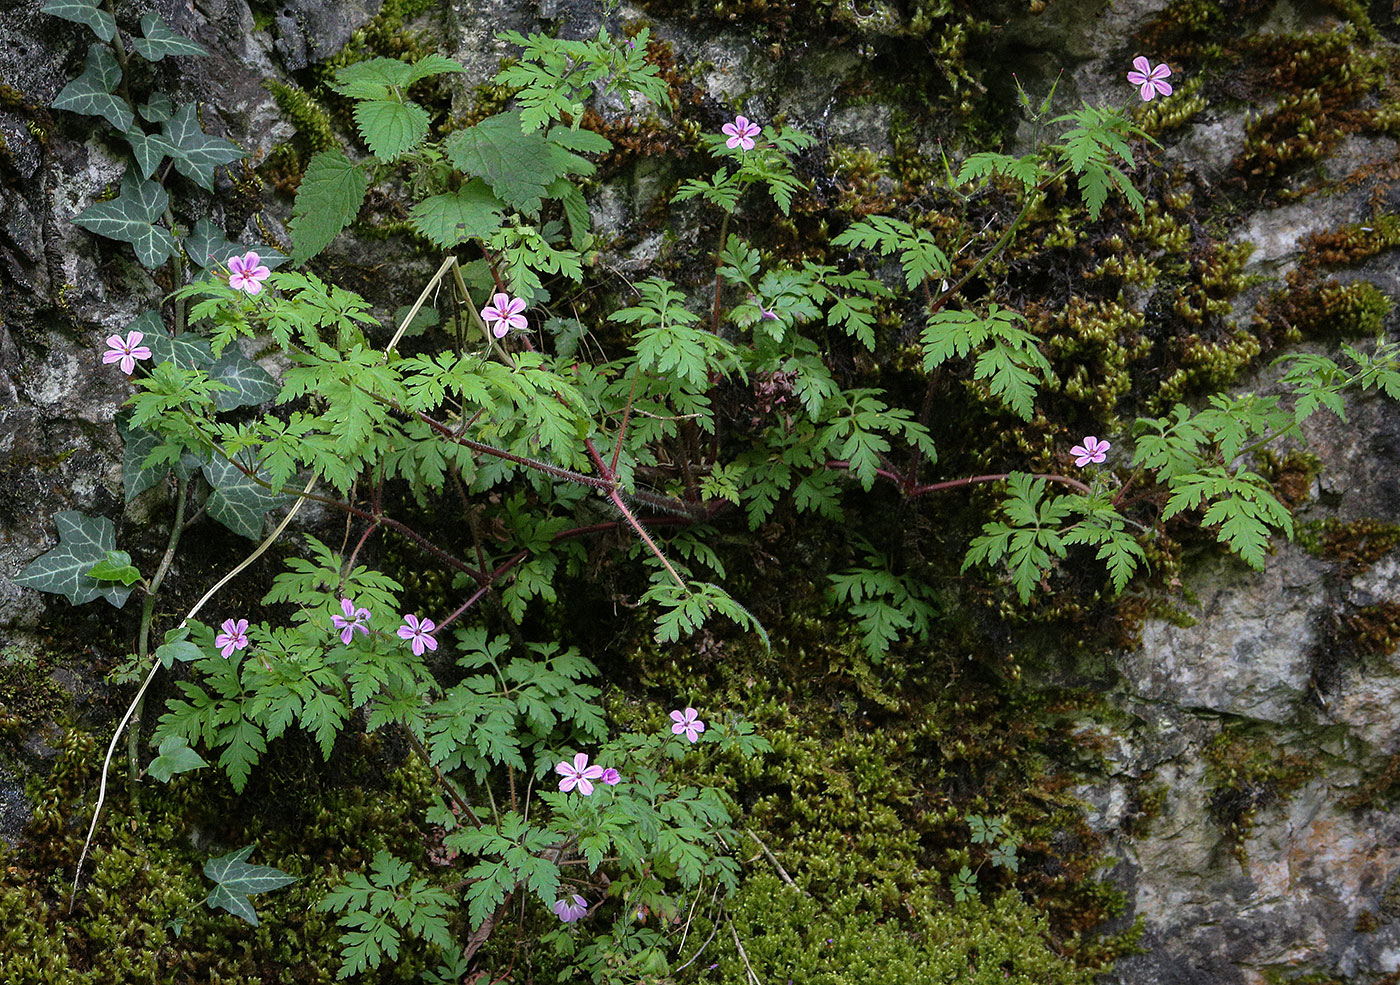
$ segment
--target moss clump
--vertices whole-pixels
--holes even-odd
[[[1013,893],[1004,893],[988,904],[974,902],[949,906],[926,889],[909,895],[907,918],[882,922],[862,907],[858,897],[845,893],[826,904],[781,883],[777,878],[764,873],[752,875],[725,908],[744,951],[741,955],[732,935],[716,936],[714,955],[721,982],[744,983],[751,970],[760,982],[801,982],[805,985],[865,985],[872,982],[897,982],[901,985],[931,985],[955,981],[969,985],[1088,985],[1108,967],[1080,967],[1057,952],[1049,942],[1046,921]],[[710,929],[697,922],[697,933]]]
[[[1312,555],[1337,562],[1346,574],[1352,575],[1362,572],[1400,544],[1400,526],[1370,518],[1345,523],[1334,517],[1301,525],[1297,533],[1297,542]]]
[[[1400,247],[1400,215],[1383,214],[1365,222],[1349,224],[1331,232],[1314,234],[1306,242],[1309,260],[1324,266],[1353,266],[1385,250]]]
[[[1276,738],[1248,725],[1227,725],[1206,747],[1203,753],[1207,766],[1207,777],[1214,790],[1210,800],[1210,813],[1224,829],[1227,842],[1233,855],[1243,864],[1245,860],[1244,845],[1249,836],[1254,818],[1259,810],[1294,792],[1317,773],[1317,765],[1277,745]]]
[[[1276,343],[1295,343],[1306,338],[1359,338],[1379,334],[1394,303],[1367,279],[1344,282],[1332,278],[1322,279],[1312,268],[1301,268],[1288,274],[1286,287],[1273,293],[1261,303],[1255,317],[1255,329]]]

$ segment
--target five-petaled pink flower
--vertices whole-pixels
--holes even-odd
[[[1129,82],[1139,87],[1139,93],[1142,101],[1150,101],[1159,93],[1164,96],[1172,95],[1173,87],[1164,80],[1172,73],[1166,62],[1153,66],[1145,56],[1138,56],[1133,60],[1134,70],[1128,73],[1127,78]]]
[[[370,617],[369,609],[361,607],[357,609],[350,599],[341,598],[341,608],[344,615],[331,617],[335,628],[341,630],[341,643],[348,645],[351,641],[354,631],[357,630],[366,635],[370,632],[364,622]]]
[[[1107,452],[1111,446],[1108,441],[1101,441],[1094,436],[1087,436],[1084,440],[1082,445],[1076,445],[1071,448],[1071,454],[1076,456],[1076,466],[1083,467],[1091,463],[1100,464],[1105,461]]]
[[[221,626],[223,632],[215,637],[215,645],[221,648],[221,654],[224,658],[228,658],[237,650],[241,650],[247,647],[249,642],[246,634],[249,624],[247,619],[240,619],[235,622],[232,618],[223,622]]]
[[[561,921],[567,923],[575,922],[586,914],[587,908],[587,902],[579,895],[575,894],[569,897],[556,901],[552,908]]]
[[[587,753],[577,753],[573,759],[573,763],[561,762],[556,765],[556,772],[565,778],[559,782],[559,791],[567,793],[577,787],[580,793],[585,796],[591,795],[594,788],[592,781],[603,778],[605,771],[603,767],[596,765],[589,765]]]
[[[103,355],[103,364],[109,364],[120,361],[122,371],[129,375],[134,371],[136,361],[152,358],[152,352],[148,347],[139,345],[145,335],[138,331],[130,331],[124,340],[118,335],[109,336],[105,342],[109,348]]]
[[[411,640],[413,652],[417,656],[421,656],[425,649],[436,650],[438,645],[434,637],[429,635],[436,627],[433,621],[426,619],[420,621],[416,615],[410,614],[404,617],[405,624],[397,629],[397,635],[404,640]]]
[[[242,290],[251,295],[258,295],[262,289],[261,281],[270,276],[270,268],[261,264],[259,254],[251,251],[242,256],[229,258],[228,265],[230,270],[229,283],[231,287]]]
[[[745,116],[738,115],[732,123],[726,124],[722,127],[722,132],[729,137],[725,145],[731,149],[738,147],[745,151],[753,149],[755,145],[754,137],[758,136],[761,131],[759,126],[748,120]]]
[[[481,309],[480,316],[497,339],[502,338],[512,329],[525,330],[528,324],[523,312],[527,306],[525,301],[505,293],[496,293],[492,299],[492,304]]]
[[[673,721],[672,732],[677,735],[684,734],[690,743],[698,742],[699,734],[705,730],[705,723],[698,718],[698,712],[692,707],[688,707],[683,710],[675,710],[670,712],[670,717]]]
[[[618,784],[621,778],[619,772],[613,768],[608,768],[603,771],[601,778],[601,782],[607,785],[612,786]]]

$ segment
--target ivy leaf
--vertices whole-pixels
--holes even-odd
[[[144,37],[133,37],[132,42],[137,52],[148,61],[157,62],[167,55],[186,55],[207,56],[207,50],[193,41],[171,30],[158,13],[151,11],[143,16],[140,23]]]
[[[364,170],[352,162],[339,150],[317,152],[308,164],[294,204],[290,229],[294,246],[292,261],[298,265],[323,250],[355,216],[363,202],[368,185],[368,178]]]
[[[85,68],[82,74],[68,83],[59,93],[52,104],[54,108],[70,110],[81,114],[103,117],[119,130],[124,132],[130,129],[134,121],[132,110],[125,100],[113,94],[122,76],[121,68],[110,48],[104,44],[95,43],[90,46]]]
[[[147,134],[138,127],[134,126],[124,134],[131,147],[142,178],[149,179],[166,156],[174,153],[176,149],[161,134]]]
[[[177,336],[170,335],[156,311],[149,311],[142,314],[128,326],[128,330],[141,331],[145,337],[142,342],[151,349],[153,364],[158,365],[164,362],[171,362],[181,370],[198,369],[209,370],[215,362],[209,342],[199,335],[187,332]]]
[[[245,406],[254,406],[274,398],[279,391],[279,385],[266,371],[243,355],[236,347],[229,347],[218,361],[209,370],[210,376],[217,382],[232,388],[226,391],[219,391],[214,394],[215,408],[220,411],[226,411]]]
[[[210,909],[222,908],[254,926],[259,924],[250,899],[251,895],[279,889],[296,881],[295,877],[272,867],[248,864],[246,860],[255,847],[251,845],[220,857],[209,859],[202,868],[205,876],[218,884],[205,901]]]
[[[255,540],[262,536],[263,519],[265,514],[282,503],[285,497],[260,485],[229,461],[221,458],[203,465],[203,473],[214,490],[207,502],[207,508],[211,517],[236,533]]]
[[[128,169],[122,181],[120,195],[115,199],[94,204],[72,220],[75,224],[104,237],[132,244],[141,263],[148,268],[154,268],[165,262],[176,248],[175,240],[167,229],[154,225],[155,220],[162,216],[168,203],[168,195],[159,183],[142,179],[135,169]]]
[[[94,566],[107,559],[108,552],[115,550],[115,528],[111,520],[104,517],[90,517],[78,511],[62,511],[53,516],[59,535],[59,545],[30,563],[14,580],[17,584],[56,594],[65,595],[75,606],[101,597],[117,608],[122,608],[131,592],[128,586],[100,582],[88,574]]]
[[[427,135],[429,124],[429,113],[416,103],[385,99],[381,100],[364,100],[357,103],[354,115],[359,132],[375,157],[383,161],[392,161],[421,142]]]
[[[127,587],[142,579],[140,572],[131,562],[130,553],[123,551],[109,550],[104,559],[95,565],[87,572],[88,576],[99,581],[118,581]]]
[[[147,770],[148,774],[161,782],[168,782],[175,774],[203,768],[210,765],[190,747],[182,736],[171,736],[160,742],[159,754],[150,764]]]
[[[171,99],[166,93],[158,91],[152,94],[148,102],[139,106],[138,111],[145,120],[152,123],[160,123],[169,119],[174,112],[175,107]]]
[[[40,11],[89,27],[102,42],[111,42],[115,35],[115,22],[111,14],[99,6],[100,0],[51,0]]]
[[[205,189],[212,192],[214,167],[242,159],[244,151],[230,141],[206,134],[202,129],[197,118],[195,104],[190,102],[182,105],[164,124],[164,135],[173,148],[170,155],[177,170]]]
[[[433,196],[415,205],[409,214],[416,230],[440,248],[450,248],[469,239],[489,237],[500,225],[502,204],[481,179],[473,179],[456,192]]]

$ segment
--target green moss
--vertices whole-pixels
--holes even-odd
[[[1298,526],[1296,538],[1298,543],[1313,556],[1326,558],[1339,564],[1349,575],[1362,572],[1400,544],[1400,525],[1369,518],[1348,522],[1329,517],[1320,521],[1310,521]]]
[[[1244,844],[1248,838],[1257,812],[1295,791],[1318,773],[1316,764],[1278,745],[1277,739],[1267,728],[1243,724],[1227,724],[1202,752],[1207,765],[1207,780],[1212,788],[1210,803],[1211,814],[1224,830],[1227,842],[1233,854],[1244,864]]]

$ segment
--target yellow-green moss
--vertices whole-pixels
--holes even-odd
[[[1207,766],[1207,780],[1213,790],[1209,805],[1212,816],[1222,826],[1230,851],[1244,863],[1244,842],[1248,839],[1256,812],[1295,791],[1319,772],[1317,764],[1278,745],[1275,737],[1264,730],[1245,724],[1227,724],[1202,752]]]

